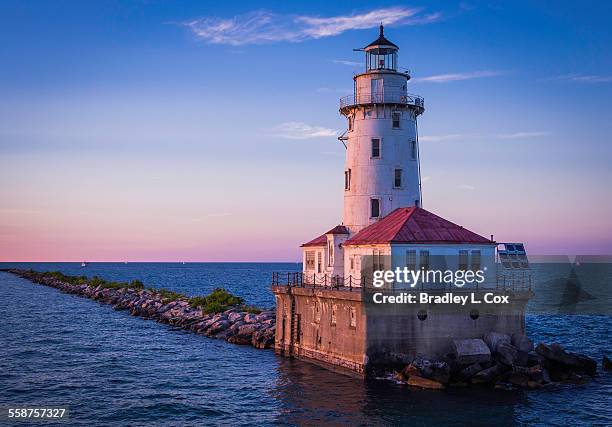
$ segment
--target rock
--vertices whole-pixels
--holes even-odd
[[[612,360],[610,359],[605,355],[604,355],[602,359],[602,367],[604,371],[612,371]]]
[[[514,385],[521,387],[526,387],[528,382],[530,381],[530,377],[525,374],[516,372],[513,372],[508,378],[508,382],[509,382]]]
[[[464,380],[468,380],[477,373],[483,370],[483,368],[481,364],[480,363],[476,363],[471,365],[460,371],[459,376],[460,379]]]
[[[445,385],[437,381],[421,377],[416,375],[413,375],[408,378],[407,384],[411,386],[427,389],[444,389]]]
[[[483,338],[485,343],[489,348],[491,352],[497,352],[497,347],[500,343],[505,342],[503,343],[511,344],[511,339],[509,335],[496,332],[490,332],[485,334]]]
[[[517,359],[518,351],[514,346],[502,340],[497,346],[497,350],[496,352],[498,360],[502,363],[508,366],[512,366]]]
[[[229,328],[230,324],[229,321],[225,320],[226,319],[222,319],[215,322],[205,331],[206,335],[216,335],[228,328]]]
[[[534,350],[534,346],[532,341],[525,335],[521,334],[513,334],[511,344],[516,347],[518,351],[528,353]]]
[[[252,343],[252,339],[253,335],[251,334],[241,334],[239,333],[232,336],[227,339],[227,342],[236,344],[241,345],[249,345]]]
[[[510,391],[514,389],[513,388],[512,384],[505,382],[501,381],[497,381],[495,384],[494,388],[500,390]]]
[[[526,367],[528,366],[529,356],[527,352],[522,351],[518,350],[517,353],[516,358],[514,362],[514,365],[519,366]]]
[[[496,364],[491,367],[483,370],[474,375],[471,379],[471,382],[475,384],[484,383],[489,383],[496,379],[499,376],[505,372],[506,368],[499,364]]]
[[[539,382],[534,381],[532,380],[528,380],[526,386],[531,389],[536,389],[541,388],[544,386]]]
[[[561,345],[555,343],[550,346],[540,343],[536,348],[536,352],[549,360],[565,366],[556,366],[556,371],[576,369],[574,370],[591,375],[596,375],[597,364],[595,360],[585,355],[566,352]]]
[[[450,378],[450,366],[444,361],[424,359],[425,358],[417,358],[406,367],[403,372],[408,377],[413,376],[418,376],[445,384],[449,382]]]
[[[456,356],[456,360],[458,364],[466,365],[481,362],[487,362],[491,360],[491,351],[485,342],[480,339],[465,339],[463,340],[454,340],[453,342]]]

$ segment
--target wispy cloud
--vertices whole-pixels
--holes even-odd
[[[607,83],[612,82],[612,75],[591,75],[571,74],[566,75],[562,75],[555,78],[557,80],[563,80],[584,83]]]
[[[472,191],[476,189],[477,188],[471,185],[465,184],[463,184],[459,186],[461,189],[466,190]]]
[[[423,77],[417,77],[412,79],[413,82],[438,83],[445,83],[457,81],[461,81],[474,79],[488,77],[492,77],[502,75],[503,73],[499,71],[490,71],[485,70],[481,71],[477,71],[464,73],[452,73],[435,75]]]
[[[323,17],[304,15],[284,15],[262,10],[254,11],[230,18],[206,17],[186,21],[181,23],[204,41],[211,44],[224,44],[236,46],[251,44],[259,44],[279,42],[299,42],[310,39],[316,39],[338,35],[350,30],[365,29],[376,27],[381,23],[388,25],[414,25],[425,24],[437,21],[442,17],[439,13],[424,14],[421,8],[399,7],[395,7],[375,9],[364,13],[357,13],[328,17]]]
[[[333,129],[317,126],[312,126],[302,122],[286,122],[278,125],[273,128],[267,130],[268,134],[275,137],[290,139],[307,139],[323,137],[335,137],[338,135],[338,131]]]
[[[539,131],[533,131],[529,132],[524,132],[504,133],[493,135],[497,138],[502,139],[516,139],[536,137],[540,137],[549,135],[549,132]]]
[[[334,59],[329,61],[336,64],[338,64],[350,66],[359,66],[364,65],[364,63],[355,61],[341,60]]]
[[[438,135],[424,135],[419,137],[419,141],[428,141],[433,142],[464,139],[462,140],[469,139],[522,139],[542,137],[548,136],[551,133],[544,131],[519,131],[521,132],[489,134],[469,133],[446,134]]]

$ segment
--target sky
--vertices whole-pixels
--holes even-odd
[[[0,261],[294,261],[300,259],[299,246],[342,221],[344,146],[335,138],[347,128],[338,111],[338,99],[352,91],[352,74],[363,70],[363,53],[352,51],[376,39],[380,21],[385,24],[385,35],[400,47],[399,65],[412,70],[409,91],[425,97],[426,111],[419,119],[424,208],[485,236],[493,235],[497,241],[524,241],[530,254],[612,254],[612,117],[612,29],[609,24],[612,7],[608,2],[450,1],[446,2],[320,1],[299,2],[43,1],[4,1],[0,5]]]

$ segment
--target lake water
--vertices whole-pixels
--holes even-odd
[[[452,389],[440,392],[415,390],[381,381],[364,381],[337,374],[308,363],[277,357],[273,351],[229,344],[135,317],[94,301],[70,295],[0,272],[0,407],[11,405],[69,405],[71,425],[190,425],[217,424],[240,425],[254,424],[447,425],[612,425],[612,374],[601,374],[588,384],[580,386],[561,385],[535,391],[493,391],[484,388]],[[78,263],[0,263],[0,268],[17,267],[41,270],[60,270],[68,274],[98,275],[106,279],[123,280],[140,279],[148,286],[163,287],[188,294],[205,294],[220,285],[258,306],[274,306],[269,284],[272,271],[295,271],[301,267],[295,264],[250,263],[193,263],[188,264],[142,263],[93,263],[82,269]],[[601,361],[603,354],[612,352],[612,316],[605,314],[574,315],[552,313],[527,315],[528,334],[536,341],[558,341],[571,350],[584,353]]]

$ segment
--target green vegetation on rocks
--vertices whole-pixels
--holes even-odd
[[[147,288],[148,292],[159,294],[163,304],[167,304],[173,301],[183,300],[188,301],[191,307],[196,308],[200,308],[202,312],[207,314],[218,313],[234,308],[247,313],[260,314],[262,310],[253,306],[245,305],[242,298],[234,295],[222,288],[216,288],[209,294],[205,296],[199,296],[189,297],[183,294],[163,288],[158,289],[152,288]],[[104,289],[131,289],[137,291],[145,290],[145,285],[140,280],[132,280],[131,282],[119,281],[108,281],[98,276],[93,276],[91,279],[86,276],[74,276],[66,275],[59,271],[41,272],[30,270],[28,274],[39,279],[52,279],[78,286],[86,285],[90,287]]]

